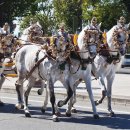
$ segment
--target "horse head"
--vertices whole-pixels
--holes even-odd
[[[69,52],[70,52],[68,48],[69,44],[68,44],[63,36],[59,36],[61,37],[54,37],[50,38],[53,39],[53,48],[52,46],[53,50],[52,48],[54,54],[55,54],[56,59],[59,61],[65,61],[69,55],[68,51]]]
[[[78,45],[81,52],[83,51],[84,52],[86,51],[86,53],[84,53],[80,54],[85,58],[86,56],[86,58],[88,57],[92,59],[95,58],[96,54],[97,56],[97,46],[99,38],[100,30],[100,28],[101,24],[100,24],[95,28],[91,28],[91,26],[89,27],[85,27],[81,32],[78,37]]]
[[[12,46],[13,42],[12,44],[13,36],[12,34],[9,34],[5,36],[0,40],[0,49],[1,53],[2,53],[6,56],[7,56],[12,53]]]
[[[112,51],[116,51],[114,52],[110,52],[113,53],[121,53],[119,54],[124,55],[126,52],[126,46],[128,38],[128,33],[127,32],[128,26],[120,27],[122,26],[116,26],[112,28],[110,32],[107,33],[107,38],[108,36],[107,40],[109,47]]]
[[[42,36],[43,34],[42,27],[40,25],[36,24],[32,25],[29,29],[29,35],[36,36]]]

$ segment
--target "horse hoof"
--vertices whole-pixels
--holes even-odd
[[[100,104],[98,100],[97,100],[95,101],[94,101],[96,106]]]
[[[111,112],[107,115],[111,117],[115,117],[116,116],[114,112]]]
[[[59,122],[59,118],[55,115],[53,115],[53,122]]]
[[[62,107],[64,104],[65,103],[61,100],[60,100],[57,105],[58,107]]]
[[[99,119],[99,115],[97,114],[95,114],[94,117],[94,119]]]
[[[22,104],[16,104],[15,107],[16,110],[24,109],[24,105]]]
[[[53,122],[59,122],[59,119],[57,118],[53,118]]]
[[[56,114],[57,116],[61,116],[61,113],[60,112],[56,112]]]
[[[44,114],[45,113],[45,109],[43,108],[41,108],[41,112]]]
[[[94,102],[96,106],[99,105],[98,102],[98,100],[94,101]]]
[[[39,94],[37,95],[42,95],[42,90],[40,89],[38,89],[37,93]]]
[[[71,117],[71,113],[67,113],[66,111],[66,116],[69,117]]]
[[[70,111],[73,113],[77,113],[77,110],[75,108]]]
[[[3,107],[5,105],[1,100],[0,103],[0,107]]]
[[[26,118],[27,117],[31,117],[31,114],[29,113],[25,113]]]
[[[21,108],[22,109],[24,109],[24,105],[22,103]]]

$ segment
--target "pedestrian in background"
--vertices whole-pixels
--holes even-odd
[[[8,35],[10,32],[10,27],[8,23],[6,22],[3,26],[3,28],[0,28],[0,33],[4,35]]]

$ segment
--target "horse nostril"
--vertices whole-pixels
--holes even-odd
[[[90,52],[90,56],[92,57],[94,57],[98,54],[95,52]]]
[[[123,55],[127,52],[125,50],[120,50],[121,55]]]

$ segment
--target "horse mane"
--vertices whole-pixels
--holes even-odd
[[[116,30],[116,25],[114,26],[106,33],[107,43],[109,45],[109,47],[112,42],[112,36],[114,32],[115,28]]]

